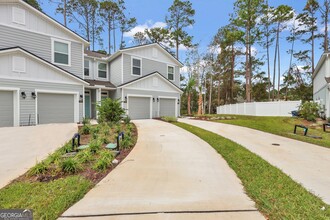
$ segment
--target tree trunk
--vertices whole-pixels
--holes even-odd
[[[221,102],[220,104],[221,100],[221,84],[220,86],[221,80],[221,76],[219,72],[218,86],[218,96],[217,94],[218,98],[217,96],[218,106],[220,106]]]
[[[250,66],[249,61],[250,61],[249,56],[249,38],[249,28],[247,25],[246,30],[246,61],[245,65],[246,73],[246,77],[245,75],[246,81],[246,101],[248,102],[252,101],[250,99],[250,69],[249,71]]]
[[[213,81],[212,76],[211,74],[210,88],[209,101],[209,105],[208,114],[211,114],[212,100],[212,93]]]
[[[324,41],[324,52],[328,52],[328,46],[329,48],[328,43],[329,43],[328,38],[328,26],[329,10],[329,1],[327,0],[325,0],[325,4],[324,19],[325,29],[324,34],[325,32]]]
[[[114,50],[113,50],[115,54],[116,50],[116,42],[115,29],[116,29],[115,26],[115,21],[114,17],[112,21],[113,23],[113,28],[112,26],[113,30],[113,39],[114,41],[113,46]]]
[[[201,115],[202,115],[202,111],[203,101],[202,91],[200,91],[198,101],[198,113],[196,114]]]
[[[315,53],[314,55],[315,45],[315,41],[314,43],[315,39],[315,34],[313,30],[312,33],[312,56],[311,54],[312,58],[311,56],[312,62],[311,60],[312,64],[312,74],[313,74],[315,69],[314,64],[314,59]]]
[[[233,104],[233,94],[234,80],[235,68],[234,70],[235,66],[235,49],[233,44],[232,47],[232,53],[231,68],[230,86],[230,103]]]
[[[176,57],[179,61],[179,43],[177,38],[176,41]]]
[[[191,94],[192,93],[188,92],[187,97],[187,111],[188,115],[191,115]]]
[[[278,56],[278,91],[277,98],[279,102],[280,99],[280,90],[281,76],[280,61],[281,61],[280,58],[280,43],[278,43],[278,50],[277,48]]]
[[[63,0],[63,12],[64,22],[64,26],[67,27],[67,0]]]
[[[267,60],[268,82],[268,100],[272,99],[271,98],[270,90],[271,86],[270,69],[270,57],[269,46],[270,48],[269,36],[270,32],[269,34],[269,16],[268,12],[269,8],[268,0],[266,1],[267,9],[267,16],[266,14],[267,18],[266,31],[266,40]]]
[[[109,20],[108,23],[108,41],[109,55],[111,55],[111,20]]]
[[[279,29],[280,25],[278,22],[278,27],[276,33],[276,42],[275,49],[274,64],[273,80],[273,86],[272,101],[276,100],[275,99],[275,87],[276,71],[277,55],[278,54],[277,49],[278,49],[279,33]]]

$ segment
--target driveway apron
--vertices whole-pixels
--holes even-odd
[[[238,126],[205,121],[186,119],[180,119],[179,121],[216,133],[241,145],[248,149],[252,152],[260,156],[271,164],[279,168],[297,182],[301,184],[312,193],[320,197],[325,203],[330,204],[330,192],[329,188],[330,184],[330,177],[329,173],[330,161],[330,149],[323,147],[283,137],[248,128]]]
[[[94,219],[223,219],[264,219],[262,215],[258,212],[253,201],[246,195],[240,181],[224,160],[214,149],[201,139],[186,131],[174,125],[156,120],[137,120],[133,122],[137,125],[139,137],[135,147],[122,163],[107,176],[81,200],[65,212],[61,219],[79,218]]]
[[[0,189],[9,183],[9,182],[23,174],[29,169],[35,165],[37,161],[40,161],[47,157],[49,153],[51,153],[71,139],[73,135],[77,130],[77,124],[50,124],[46,125],[42,125],[27,127],[16,127],[0,128]]]

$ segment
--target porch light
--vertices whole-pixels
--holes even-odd
[[[179,106],[180,102],[180,99],[178,99],[177,103]]]
[[[153,96],[153,102],[155,102],[155,98]]]
[[[83,95],[79,95],[79,102],[83,102]]]
[[[124,103],[127,103],[127,96],[125,96],[125,99]]]
[[[35,92],[32,92],[31,95],[33,99],[36,99],[37,96]]]
[[[24,100],[26,97],[26,93],[25,92],[21,92],[21,96]]]
[[[159,102],[159,98],[157,98],[157,102]]]

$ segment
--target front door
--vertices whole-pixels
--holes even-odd
[[[85,118],[91,118],[91,100],[90,95],[89,93],[85,93]]]

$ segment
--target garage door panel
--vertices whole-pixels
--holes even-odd
[[[150,98],[146,97],[129,97],[128,100],[128,105],[129,117],[132,119],[149,119],[150,117]]]
[[[56,123],[70,123],[74,122],[74,95],[68,94],[55,94],[43,93],[39,93],[38,96],[38,106],[39,124]]]
[[[13,120],[14,122],[14,109],[13,92],[11,91],[0,91],[0,127],[10,127],[14,125]]]
[[[176,113],[175,109],[176,101],[175,99],[171,99],[161,98],[160,101],[160,105],[159,109],[160,113],[160,117],[167,116],[176,117]]]

